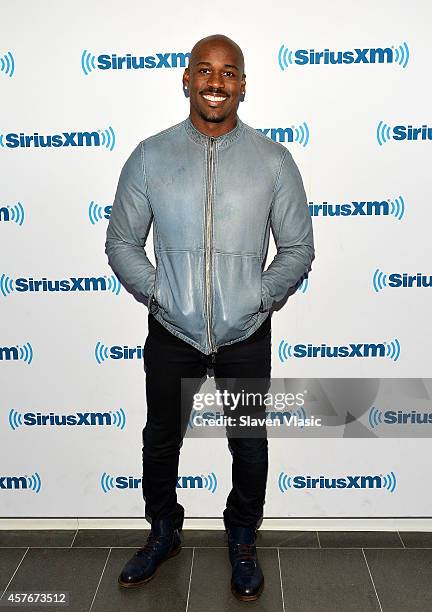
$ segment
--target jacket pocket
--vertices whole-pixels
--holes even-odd
[[[259,315],[262,297],[262,271],[260,257],[253,255],[241,255],[225,253],[215,253],[214,266],[214,315],[213,322],[216,336],[221,344],[236,339],[246,333],[248,329],[254,325]]]
[[[187,334],[194,339],[199,338],[204,327],[203,308],[203,290],[202,286],[203,272],[203,256],[201,251],[166,250],[158,252],[158,263],[155,286],[155,298],[162,312],[163,318],[179,331]]]

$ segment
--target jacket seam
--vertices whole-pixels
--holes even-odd
[[[213,251],[219,255],[236,256],[241,257],[256,258],[260,259],[260,254],[258,253],[232,252],[223,251],[218,249],[213,249],[215,250]]]
[[[143,142],[148,142],[154,139],[156,139],[172,132],[181,128],[185,121],[184,120],[156,134],[150,136],[146,138]]]
[[[272,206],[274,202],[276,195],[276,190],[279,185],[279,180],[282,172],[282,168],[288,153],[288,150],[285,150],[285,152],[282,158],[276,182],[275,181],[274,196],[272,202]],[[277,231],[277,236],[279,236],[280,235],[283,218],[281,218],[279,227]]]
[[[288,154],[288,150],[286,148],[281,159],[278,171],[273,190],[273,194],[275,194],[281,174],[282,168],[286,158]]]

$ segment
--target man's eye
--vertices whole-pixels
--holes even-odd
[[[207,68],[203,68],[199,70],[201,71],[199,72],[203,72],[202,73],[210,70]]]
[[[230,77],[233,76],[234,76],[232,72],[228,71],[227,70],[224,74]]]

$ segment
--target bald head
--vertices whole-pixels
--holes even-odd
[[[201,57],[203,51],[207,51],[216,48],[221,48],[229,49],[234,54],[237,59],[237,66],[238,70],[242,75],[244,72],[244,58],[242,50],[238,44],[227,36],[220,34],[214,34],[201,39],[195,43],[191,51],[189,62],[189,67],[193,66],[197,62],[199,57]]]
[[[216,137],[231,130],[236,125],[237,117],[237,110],[240,100],[244,100],[246,84],[244,70],[244,59],[242,51],[239,45],[225,35],[217,34],[202,38],[193,46],[188,65],[183,74],[183,87],[190,101],[190,117],[195,126],[203,133]]]

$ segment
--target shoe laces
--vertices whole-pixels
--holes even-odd
[[[236,545],[237,552],[236,557],[236,561],[241,564],[252,572],[255,568],[255,546],[252,544],[248,544],[240,543]]]
[[[166,537],[167,536],[157,535],[152,532],[151,531],[148,537],[147,542],[142,548],[137,551],[137,556],[151,556],[163,542]]]

